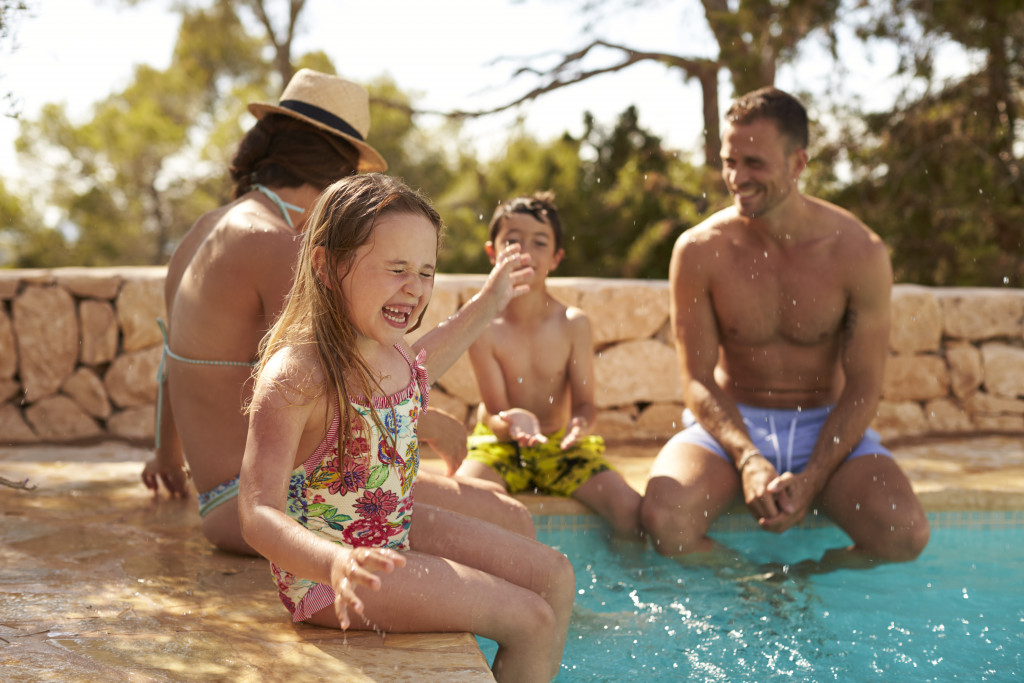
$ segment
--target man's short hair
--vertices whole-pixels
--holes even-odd
[[[745,125],[760,119],[768,119],[775,122],[781,134],[792,142],[798,148],[807,148],[809,140],[807,112],[803,105],[793,96],[772,86],[768,86],[748,93],[736,99],[726,112],[725,120],[734,124]]]

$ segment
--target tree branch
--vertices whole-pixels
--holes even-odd
[[[655,61],[671,68],[681,68],[686,75],[684,80],[691,78],[699,78],[710,69],[716,72],[720,65],[716,60],[684,57],[667,53],[642,51],[596,39],[587,46],[566,55],[554,68],[546,71],[523,65],[514,72],[513,78],[526,74],[549,77],[549,81],[533,89],[514,100],[502,105],[488,109],[472,111],[457,110],[451,111],[426,110],[380,98],[370,98],[374,103],[404,112],[410,115],[419,114],[439,115],[455,119],[477,118],[502,112],[538,98],[547,93],[579,83],[604,74],[617,72],[643,61]],[[603,67],[566,75],[570,67],[584,59],[590,52],[599,47],[612,49],[625,53],[621,62]]]

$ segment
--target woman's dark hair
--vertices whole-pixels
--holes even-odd
[[[313,126],[284,115],[272,114],[263,118],[243,137],[229,167],[231,179],[235,183],[234,197],[238,198],[250,190],[255,183],[279,187],[297,187],[308,183],[322,191],[332,183],[357,171],[359,154],[355,147],[343,139],[320,130]]]

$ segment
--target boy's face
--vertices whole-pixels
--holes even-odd
[[[559,265],[564,256],[564,250],[560,248],[556,249],[554,231],[550,224],[537,220],[529,213],[513,213],[502,219],[494,241],[485,243],[485,249],[492,263],[495,263],[498,255],[511,244],[520,244],[522,252],[530,254],[533,268],[540,279],[545,277]]]

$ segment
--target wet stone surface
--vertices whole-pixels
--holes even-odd
[[[36,487],[30,491],[0,487],[0,681],[177,681],[216,680],[247,681],[480,681],[493,680],[474,639],[468,634],[379,635],[371,633],[348,633],[291,623],[274,590],[266,561],[218,552],[200,536],[195,501],[154,500],[138,478],[149,451],[110,442],[87,447],[32,446],[0,449],[0,477]],[[1011,435],[905,444],[895,454],[929,511],[959,509],[1024,509],[1024,437]],[[637,490],[643,492],[651,459],[657,454],[660,444],[610,444],[608,456]],[[574,501],[529,495],[525,500],[535,514],[579,514],[587,511]]]

